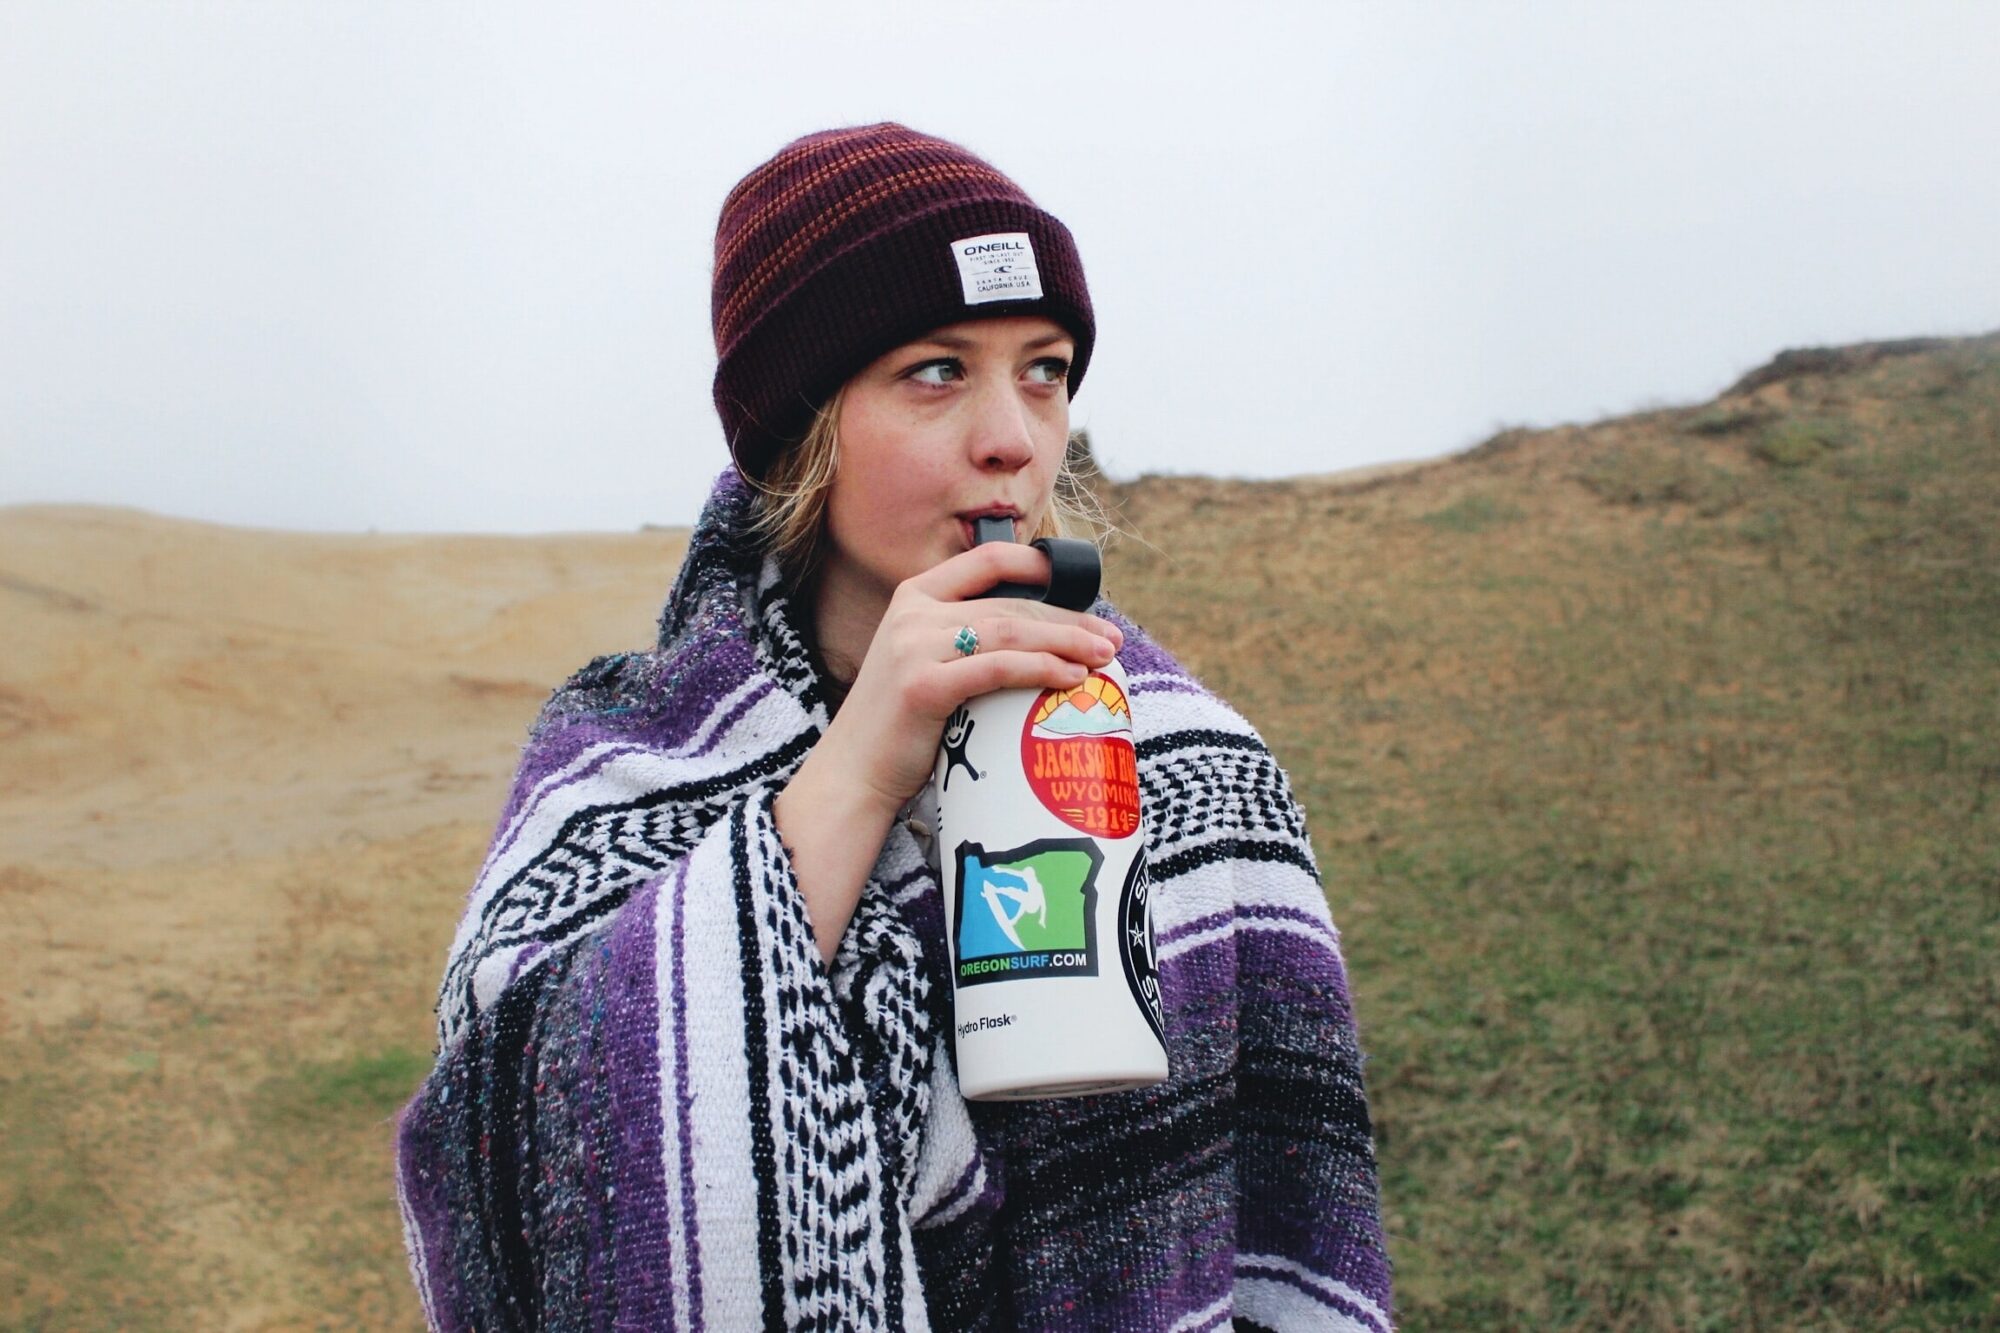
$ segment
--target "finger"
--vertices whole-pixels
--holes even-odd
[[[932,703],[937,711],[946,712],[967,700],[1002,688],[1067,689],[1081,684],[1089,675],[1086,667],[1050,653],[1009,651],[978,655],[947,664],[936,678],[943,696]]]
[[[907,581],[909,585],[938,601],[963,601],[983,596],[1002,581],[1046,585],[1050,577],[1050,563],[1047,557],[1031,546],[1019,543],[991,542],[955,555]]]
[[[966,617],[962,623],[980,625],[987,621],[1016,620],[1077,627],[1110,641],[1114,648],[1123,647],[1124,633],[1114,622],[1087,612],[1078,612],[1018,598],[982,598],[950,605],[948,612]]]
[[[1090,666],[1102,666],[1115,655],[1116,645],[1113,640],[1079,623],[1043,621],[1027,617],[986,617],[971,622],[980,652],[1021,651],[1048,653]]]

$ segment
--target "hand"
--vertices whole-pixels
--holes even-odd
[[[793,864],[822,959],[832,960],[891,820],[930,777],[945,721],[964,701],[1000,688],[1072,688],[1113,657],[1123,638],[1116,626],[1095,616],[1019,599],[978,596],[1002,581],[1039,582],[1048,578],[1048,559],[1029,545],[995,542],[960,553],[899,585],[872,638],[844,704],[774,803],[774,816]],[[954,635],[968,624],[980,638],[977,653],[967,658],[955,651]]]
[[[1046,583],[1049,573],[1047,556],[1025,544],[993,542],[967,550],[900,584],[890,602],[845,701],[821,745],[831,742],[852,767],[848,770],[894,812],[930,779],[941,732],[950,714],[968,699],[1002,688],[1060,688],[1080,685],[1090,669],[1108,664],[1122,644],[1122,632],[1103,618],[1020,599],[979,596],[1000,582]],[[979,650],[969,658],[956,652],[954,634],[969,624],[978,636]]]

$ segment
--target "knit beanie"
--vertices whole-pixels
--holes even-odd
[[[891,122],[811,134],[788,145],[738,183],[723,203],[717,231],[712,291],[712,320],[718,360],[713,397],[739,471],[758,478],[777,454],[804,435],[817,411],[844,383],[878,356],[939,326],[975,318],[1038,313],[1064,327],[1077,343],[1067,382],[1072,395],[1082,379],[1094,341],[1094,319],[1080,261],[1070,232],[1000,172],[962,147]]]

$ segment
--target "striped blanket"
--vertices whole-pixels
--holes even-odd
[[[920,819],[894,824],[830,969],[822,961],[772,816],[772,800],[828,721],[828,706],[771,565],[743,536],[749,495],[726,473],[710,499],[670,596],[656,651],[598,659],[556,692],[539,719],[450,952],[439,998],[438,1062],[398,1121],[398,1192],[413,1275],[429,1324],[438,1329],[1329,1329],[1387,1333],[1392,1307],[1366,1101],[1341,955],[1297,804],[1256,732],[1133,626],[1124,626],[1172,1077],[1146,1091],[1061,1101],[967,1104],[953,1079],[940,885]]]

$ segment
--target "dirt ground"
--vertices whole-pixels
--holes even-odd
[[[302,1295],[323,1287],[330,1327],[414,1325],[417,1313],[395,1243],[386,1115],[428,1067],[430,989],[529,721],[550,688],[594,653],[644,645],[686,538],[682,531],[547,538],[316,536],[222,528],[98,508],[17,507],[0,517],[0,939],[10,983],[0,993],[7,1170],[0,1172],[0,1325],[33,1327],[180,1326],[193,1307],[231,1328],[300,1327]]]

